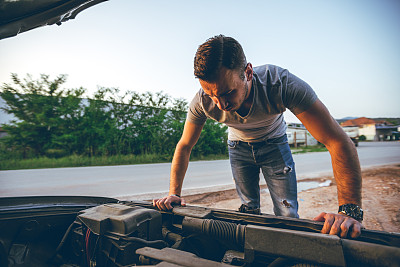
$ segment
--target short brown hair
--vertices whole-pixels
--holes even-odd
[[[224,67],[228,69],[240,71],[240,77],[244,79],[244,72],[247,62],[241,44],[233,38],[222,35],[218,35],[208,39],[206,42],[199,46],[194,59],[194,73],[195,77],[205,81],[212,82],[217,81],[221,67]]]

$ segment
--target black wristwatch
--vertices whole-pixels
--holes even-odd
[[[363,211],[358,205],[352,204],[344,204],[339,207],[338,213],[341,213],[351,217],[361,222],[363,219]]]

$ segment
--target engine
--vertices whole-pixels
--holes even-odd
[[[320,233],[322,223],[299,219],[279,217],[266,214],[259,215],[191,206],[183,207],[174,207],[173,211],[158,211],[149,202],[121,201],[114,199],[87,197],[28,197],[26,198],[0,198],[0,267],[24,266],[35,267],[50,266],[73,267],[93,267],[166,266],[297,266],[349,266],[399,266],[400,258],[400,234],[368,230],[364,230],[357,240],[345,239]]]

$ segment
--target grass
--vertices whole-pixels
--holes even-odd
[[[43,157],[27,159],[4,159],[0,161],[0,170],[36,169],[47,168],[77,167],[94,166],[132,165],[137,164],[162,163],[171,162],[172,158],[172,155],[146,154],[142,155],[126,155],[108,156],[90,157],[74,155],[60,158],[53,158]],[[227,159],[228,155],[208,155],[210,156],[191,157],[191,161]]]
[[[132,165],[135,164],[164,163],[169,163],[172,159],[172,155],[146,154],[142,155],[126,155],[108,156],[90,157],[74,155],[60,158],[53,158],[43,157],[27,159],[2,159],[0,162],[0,170],[36,169],[47,168],[77,167],[94,166]],[[313,146],[292,148],[292,154],[328,151],[322,144],[317,146]],[[208,160],[215,160],[228,159],[228,155],[223,154],[221,155],[191,156],[191,161]]]

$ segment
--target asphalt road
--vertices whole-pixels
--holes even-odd
[[[120,197],[124,196],[168,191],[169,182],[170,162],[160,164],[129,165],[119,166],[89,167],[45,169],[0,171],[0,197],[18,196],[61,195],[75,195]],[[233,185],[232,177],[228,160],[220,160],[216,161],[207,161],[191,162],[184,183],[184,189],[199,188],[222,185]],[[400,142],[362,142],[357,148],[362,168],[400,163]],[[330,155],[326,152],[314,152],[316,153],[298,154],[294,155],[298,180],[324,175],[332,174]]]

